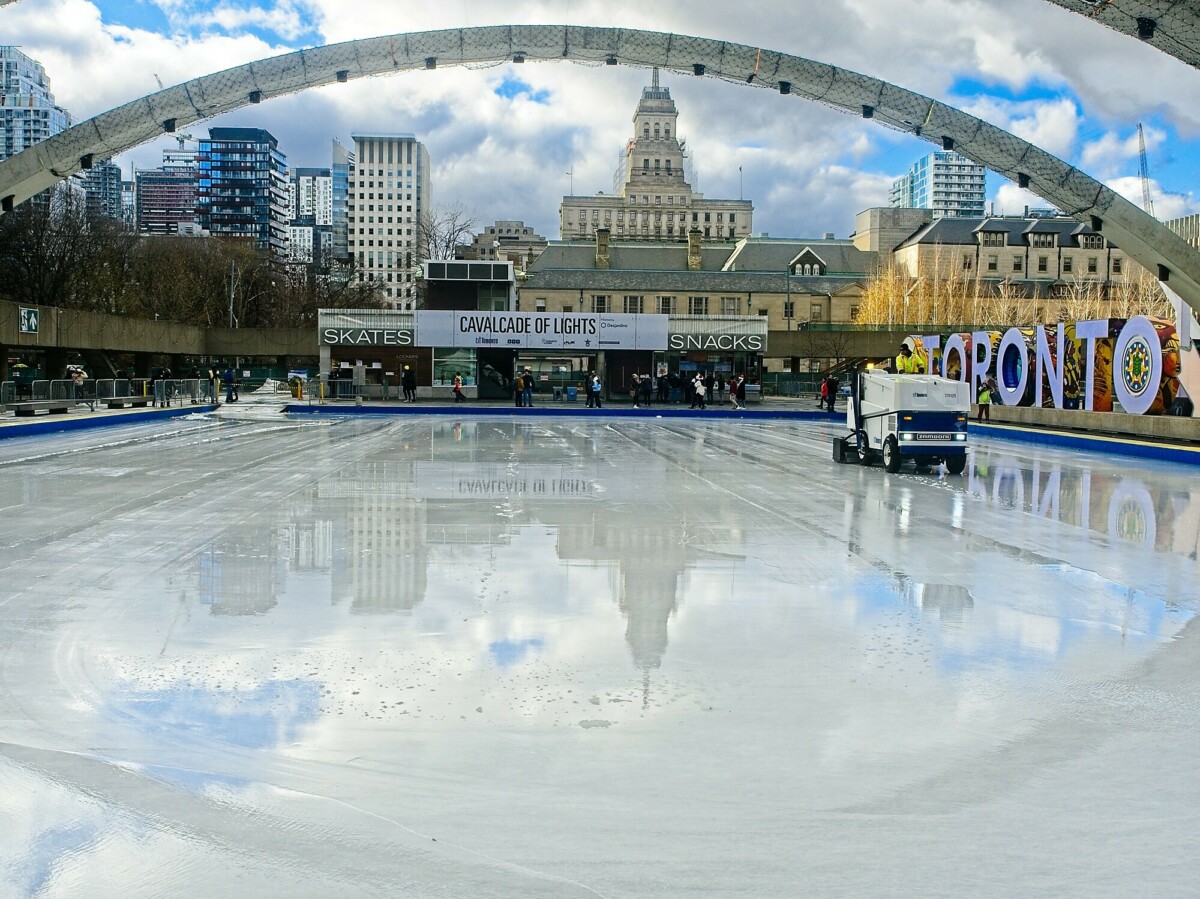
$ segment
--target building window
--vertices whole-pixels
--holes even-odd
[[[1122,272],[1123,264],[1122,259],[1118,257],[1114,257],[1112,260],[1112,270],[1114,274],[1121,274]]]
[[[1096,234],[1081,235],[1080,242],[1081,247],[1088,249],[1102,249],[1104,242],[1102,235]]]
[[[1030,246],[1037,248],[1052,248],[1055,246],[1054,239],[1054,235],[1050,233],[1035,233],[1030,235]]]
[[[639,295],[626,295],[623,299],[623,311],[628,314],[640,314],[643,310],[643,297]]]
[[[765,308],[759,308],[757,311],[757,316],[765,318],[769,316],[769,310]]]
[[[795,316],[795,302],[790,300],[784,301],[784,319],[793,319]]]
[[[545,298],[537,298],[535,301],[536,312],[546,312],[547,302]]]
[[[1048,270],[1048,256],[1038,256],[1038,273],[1046,273]]]
[[[987,261],[987,270],[990,272],[994,272],[998,271],[998,256],[994,255],[989,255]]]
[[[1013,256],[1012,267],[1013,272],[1023,272],[1023,257],[1019,256]]]
[[[973,267],[973,256],[970,254],[963,254],[962,259],[962,269],[965,271],[970,271]]]
[[[859,311],[860,307],[857,305],[851,305],[849,309],[849,317],[851,321],[856,321],[859,315]]]
[[[1097,257],[1088,257],[1087,264],[1087,272],[1090,274],[1096,274],[1098,271],[1098,261]]]
[[[1067,256],[1062,259],[1062,269],[1064,273],[1069,273],[1073,271],[1073,260],[1071,256]]]
[[[721,297],[721,314],[727,316],[735,316],[740,314],[740,299],[736,297]]]
[[[703,296],[693,296],[689,298],[689,315],[708,315],[708,298]]]
[[[659,314],[671,315],[674,311],[674,298],[671,296],[659,296],[657,299],[657,310]]]
[[[1005,244],[1005,236],[1003,232],[983,232],[982,237],[982,245],[986,247],[1003,247]]]
[[[810,304],[810,321],[822,321],[824,317],[823,310],[823,304],[814,302]]]
[[[593,312],[598,313],[606,313],[610,311],[609,304],[610,297],[606,295],[595,295],[592,297],[593,305]]]

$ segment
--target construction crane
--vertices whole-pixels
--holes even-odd
[[[1139,160],[1139,172],[1143,196],[1143,207],[1145,212],[1153,217],[1154,213],[1153,203],[1151,198],[1146,147],[1143,127],[1141,123],[1138,124]]]

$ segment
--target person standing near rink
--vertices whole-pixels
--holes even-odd
[[[231,366],[227,366],[222,375],[222,380],[226,393],[226,403],[232,403],[236,401],[235,386],[235,377],[234,372]]]
[[[523,405],[526,407],[533,407],[534,380],[534,376],[531,368],[526,367],[523,376]]]
[[[416,396],[416,376],[409,365],[404,365],[401,379],[401,383],[404,393],[404,399],[408,402],[415,402]]]
[[[453,378],[453,391],[455,403],[466,401],[462,390],[463,384],[463,380],[460,372],[456,371]]]
[[[524,406],[524,392],[525,384],[523,374],[519,369],[513,381],[513,388],[515,407],[520,408]]]

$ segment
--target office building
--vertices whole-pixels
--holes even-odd
[[[214,237],[252,240],[257,249],[267,251],[281,260],[285,257],[289,217],[287,207],[287,157],[279,150],[276,138],[263,128],[209,128],[209,137],[199,140],[196,202],[198,224]]]
[[[416,308],[416,275],[421,263],[421,224],[430,207],[431,196],[429,155],[425,147],[411,134],[362,133],[354,135],[355,161],[348,188],[348,251],[354,262],[355,276],[359,281],[374,284],[383,299],[396,309]]]
[[[934,218],[951,217],[982,217],[985,213],[985,169],[955,151],[937,151],[917,161],[905,175],[893,182],[891,201],[891,207],[930,209]]]
[[[517,271],[523,271],[548,245],[547,239],[539,235],[522,221],[508,220],[497,220],[494,224],[488,226],[480,233],[474,236],[469,251],[471,258],[478,260],[511,261]]]
[[[752,233],[753,204],[746,200],[708,199],[691,188],[685,173],[686,154],[677,129],[678,112],[667,87],[660,85],[658,69],[653,70],[652,84],[644,88],[633,118],[634,132],[625,149],[612,194],[564,197],[560,209],[560,232],[563,240],[580,239],[594,240],[598,229],[608,229],[614,240],[687,241],[690,229],[698,230],[705,241],[736,241]]]

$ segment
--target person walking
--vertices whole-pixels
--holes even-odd
[[[631,384],[629,393],[630,397],[633,401],[633,408],[638,409],[641,390],[640,376],[636,372],[632,376]]]
[[[977,422],[990,421],[990,408],[993,398],[993,391],[995,383],[993,378],[989,377],[983,383],[978,391],[977,400]]]
[[[699,409],[704,410],[706,406],[707,385],[706,387],[705,379],[698,376],[695,385],[695,397]]]
[[[738,376],[737,393],[738,406],[742,409],[746,409],[746,376],[743,374]]]
[[[596,376],[594,371],[591,371],[585,380],[584,389],[586,396],[586,408],[593,408],[595,404],[595,394],[593,390],[593,382]]]
[[[827,377],[822,379],[819,390],[819,408],[824,409],[826,408],[828,400],[829,386],[829,378]]]
[[[828,378],[828,410],[831,414],[835,412],[835,405],[840,385],[839,379],[831,374]]]
[[[463,380],[460,372],[456,371],[453,378],[453,391],[455,404],[466,400],[462,390],[463,384]]]
[[[738,401],[737,394],[739,379],[738,375],[733,375],[728,384],[728,396],[730,404],[734,410],[739,410],[741,407]]]
[[[593,407],[598,409],[602,407],[602,383],[598,375],[593,372],[590,385],[593,401]]]
[[[404,365],[401,379],[401,383],[404,394],[404,398],[406,402],[415,402],[416,394],[416,378],[415,373],[409,365]]]
[[[222,378],[223,385],[226,393],[226,402],[231,403],[235,402],[237,398],[235,390],[235,377],[232,366],[227,366],[223,373]]]
[[[651,375],[647,374],[642,380],[640,385],[641,397],[641,406],[646,407],[650,407],[652,403],[652,387],[653,387]]]

